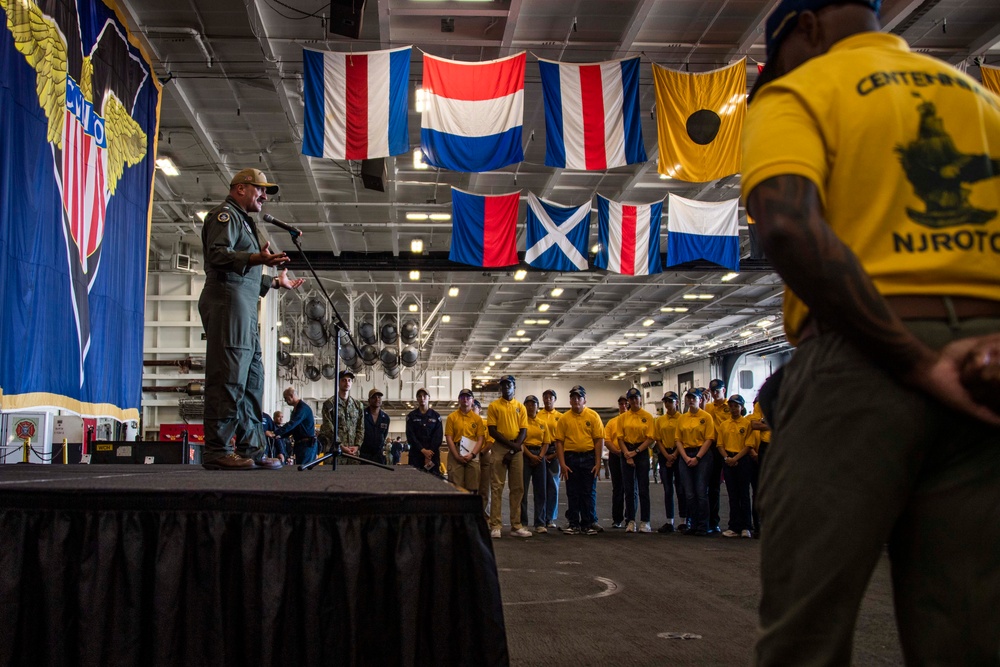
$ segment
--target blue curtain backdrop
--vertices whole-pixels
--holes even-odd
[[[4,288],[0,313],[0,406],[5,410],[50,405],[80,413],[136,420],[140,406],[146,262],[160,88],[147,58],[124,37],[129,33],[112,8],[98,0],[37,0],[16,8],[12,2],[0,2],[0,8],[0,81],[0,283]],[[42,80],[52,82],[51,90],[69,89],[89,80],[86,108],[75,106],[72,91],[64,97],[37,92]],[[64,48],[48,49],[45,59],[33,59],[32,54],[41,38],[58,38]],[[46,35],[17,29],[27,21],[42,16],[47,26],[58,26],[63,35],[49,27]],[[81,170],[66,166],[82,155],[90,155],[90,166]],[[51,133],[52,124],[79,129],[71,140],[65,132]],[[96,184],[88,189],[74,184],[89,174]],[[84,208],[98,213],[81,216]]]

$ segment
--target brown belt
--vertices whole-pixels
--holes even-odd
[[[884,299],[894,313],[903,320],[938,320],[948,322],[981,317],[1000,317],[1000,300],[994,300],[970,297],[958,297],[923,295],[885,295]],[[809,317],[799,334],[799,343],[833,328],[814,317]]]

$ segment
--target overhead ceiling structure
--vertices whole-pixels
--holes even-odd
[[[158,157],[171,159],[180,172],[174,177],[157,170],[151,243],[154,259],[199,246],[200,216],[225,196],[231,176],[244,167],[259,167],[282,188],[264,210],[303,229],[302,247],[346,317],[390,313],[413,306],[422,329],[420,370],[437,369],[495,377],[506,372],[545,377],[564,373],[604,378],[672,363],[779,336],[782,284],[764,262],[745,262],[738,276],[706,266],[687,266],[652,277],[624,277],[597,270],[569,274],[530,271],[519,281],[513,270],[476,270],[449,262],[451,187],[483,195],[521,191],[520,219],[523,223],[527,192],[566,205],[582,205],[597,193],[618,201],[649,204],[671,194],[711,202],[737,198],[739,175],[704,184],[659,177],[651,63],[687,72],[709,71],[747,57],[747,80],[752,86],[764,56],[763,22],[777,0],[487,0],[483,1],[329,0],[119,0],[119,6],[150,56],[164,88]],[[363,187],[360,163],[317,159],[300,154],[303,132],[303,48],[357,52],[414,45],[409,83],[411,148],[419,148],[421,122],[414,103],[422,78],[422,52],[456,60],[479,61],[528,52],[524,101],[525,161],[493,172],[472,174],[423,167],[411,152],[388,159],[383,193]],[[546,168],[544,112],[537,58],[582,63],[636,56],[643,58],[640,81],[644,141],[649,160],[642,164],[594,173]],[[915,48],[977,74],[978,64],[1000,62],[1000,4],[994,0],[886,0],[882,13],[885,30],[901,35]],[[331,24],[351,5],[362,7],[359,39],[330,33]],[[307,294],[282,295],[281,314],[286,323],[298,321]],[[271,246],[295,252],[287,234],[271,228]],[[313,281],[297,255],[295,272]],[[745,257],[748,253],[744,212],[740,211]],[[519,251],[524,252],[524,228],[519,224]],[[423,243],[419,254],[410,251],[414,240]]]

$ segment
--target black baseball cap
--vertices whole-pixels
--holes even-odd
[[[667,391],[663,396],[664,401],[670,400],[675,402],[679,400],[677,393],[673,391]]]
[[[546,389],[543,393],[543,397],[548,394],[551,394],[553,399],[557,399],[557,395],[555,391],[551,389]]]
[[[745,406],[745,401],[742,396],[738,394],[734,394],[728,398],[728,402],[736,402],[741,406]]]
[[[569,394],[571,396],[576,394],[582,397],[586,397],[586,391],[584,387],[580,385],[576,385],[570,389]]]
[[[343,370],[339,372],[338,378],[349,377],[353,379],[356,377],[354,373],[350,370]]]
[[[467,395],[474,398],[474,395],[471,389],[465,388],[464,388],[459,392],[458,396],[460,399],[463,395]]]
[[[513,375],[504,375],[506,376],[501,376],[498,381],[499,382],[501,383],[505,381],[509,381],[512,385],[516,385],[516,383],[515,379]]]
[[[725,389],[726,385],[724,381],[720,379],[712,379],[709,384],[709,390]]]
[[[620,395],[617,400],[618,403],[627,403],[628,399],[626,395]]]
[[[799,16],[806,11],[815,12],[830,5],[857,4],[867,7],[878,15],[882,0],[783,0],[767,18],[765,28],[766,50],[766,61],[765,66],[759,75],[749,95],[751,100],[763,85],[778,78],[776,58],[779,49],[783,41],[796,27]]]
[[[628,390],[625,395],[628,400],[634,397],[641,398],[641,391],[637,388],[633,387]]]
[[[701,389],[697,388],[693,388],[687,390],[685,395],[690,395],[694,396],[698,398],[702,398],[702,393]]]
[[[422,393],[428,396],[429,398],[429,393],[425,388],[422,388],[418,389],[415,395],[419,397],[420,394]]]
[[[540,403],[537,397],[533,395],[528,395],[523,401],[523,403],[533,402],[536,406]]]

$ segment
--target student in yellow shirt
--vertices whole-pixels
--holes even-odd
[[[729,501],[729,520],[728,529],[721,534],[729,538],[738,537],[751,538],[750,472],[751,452],[758,438],[757,432],[752,429],[750,421],[746,416],[745,401],[742,396],[736,394],[729,398],[730,419],[725,420],[719,428],[716,448],[723,461],[723,470]]]
[[[753,411],[750,417],[751,427],[759,436],[758,445],[750,452],[751,458],[751,486],[752,496],[751,501],[753,528],[752,535],[759,539],[761,526],[757,502],[760,472],[771,438],[771,430],[765,418],[757,396],[753,403]]]
[[[557,529],[559,486],[560,488],[560,471],[558,458],[556,454],[554,442],[552,442],[545,457],[548,475],[546,483],[546,509],[548,513],[547,529]],[[542,394],[543,409],[539,411],[539,418],[545,422],[550,438],[554,432],[555,426],[563,414],[554,408],[557,395],[553,389],[546,389]]]
[[[717,448],[713,447],[709,455],[713,460],[713,472],[709,480],[709,534],[720,533],[720,501],[723,464]],[[730,417],[730,413],[726,398],[726,385],[722,379],[714,379],[709,382],[708,393],[705,397],[704,410],[713,416],[717,431]]]
[[[599,415],[591,409],[586,407],[586,389],[577,384],[569,392],[571,409],[563,415],[557,424],[554,436],[563,477],[566,482],[568,501],[566,534],[598,534],[594,501],[597,478],[601,468],[601,455],[604,438],[604,427]]]
[[[503,488],[509,485],[509,496],[511,537],[531,537],[532,533],[521,524],[521,502],[523,494],[523,459],[522,446],[527,433],[527,415],[524,406],[514,397],[515,379],[511,374],[499,379],[500,397],[491,402],[487,410],[488,433],[494,439],[496,455],[491,463],[492,490],[490,516],[491,538],[501,537]]]
[[[675,442],[683,462],[680,469],[686,496],[686,504],[692,527],[684,534],[695,536],[708,536],[709,520],[708,486],[710,477],[713,473],[713,459],[708,455],[716,436],[715,420],[705,411],[698,407],[701,396],[699,390],[695,389],[685,393],[685,401],[688,411],[677,420],[677,438]]]
[[[546,490],[547,466],[544,457],[551,440],[547,425],[539,416],[539,402],[536,396],[530,395],[524,398],[523,404],[527,412],[527,433],[522,450],[524,458],[523,467],[523,491],[521,505],[521,519],[527,526],[528,520],[528,490],[530,485],[533,490],[534,514],[534,532],[546,534],[548,513],[546,503]]]
[[[476,493],[479,488],[480,462],[479,458],[484,440],[484,430],[481,419],[473,410],[474,396],[470,389],[462,389],[458,395],[459,409],[448,415],[445,424],[445,438],[448,448],[448,480],[457,487]]]
[[[621,450],[622,474],[625,502],[626,533],[635,532],[651,533],[650,519],[649,474],[650,459],[648,451],[655,441],[654,420],[650,413],[641,408],[642,398],[640,390],[634,387],[627,391],[626,396],[630,409],[618,417],[616,436]],[[637,532],[636,520],[636,506],[638,500],[640,521]]]
[[[622,459],[620,446],[618,442],[618,422],[620,418],[628,409],[628,399],[623,395],[618,398],[618,406],[619,414],[611,418],[605,426],[605,444],[609,450],[608,467],[611,475],[612,489],[612,512],[613,528],[625,528],[625,503],[624,488],[622,476]]]
[[[654,431],[656,435],[656,446],[659,469],[664,492],[664,500],[667,522],[656,531],[662,533],[674,532],[674,497],[676,489],[678,512],[686,531],[686,511],[684,491],[680,481],[678,460],[680,456],[675,445],[676,439],[676,426],[681,414],[678,410],[678,395],[670,390],[663,395],[664,414],[654,420]]]

